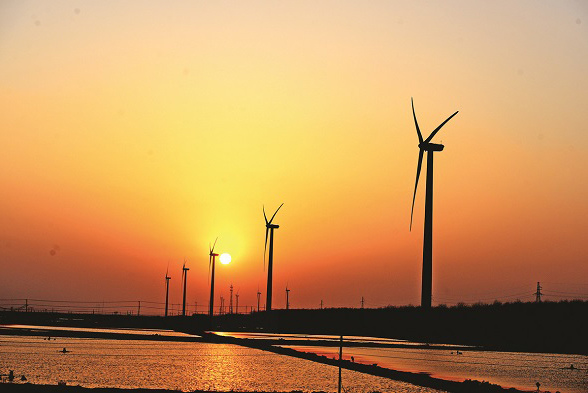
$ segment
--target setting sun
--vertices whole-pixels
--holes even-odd
[[[220,255],[220,260],[222,264],[229,264],[231,262],[231,258],[230,254],[226,253],[224,253]]]

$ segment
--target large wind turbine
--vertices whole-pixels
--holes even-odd
[[[187,276],[187,272],[190,269],[185,267],[186,262],[185,260],[182,268],[183,288],[183,301],[182,312],[182,316],[185,316],[186,302],[186,296]]]
[[[210,278],[211,291],[210,293],[209,314],[211,318],[214,312],[213,305],[214,293],[215,271],[215,257],[220,254],[214,253],[214,248],[218,239],[218,236],[217,238],[212,246],[209,245],[209,274],[211,271]]]
[[[414,104],[411,97],[411,102],[414,120],[419,141],[419,153],[416,176],[415,186],[412,203],[410,229],[412,228],[414,206],[423,157],[424,152],[427,151],[427,169],[426,188],[425,211],[424,233],[423,254],[422,288],[421,299],[421,307],[426,308],[431,308],[432,292],[432,241],[433,197],[433,153],[437,151],[442,151],[445,145],[439,144],[431,143],[432,139],[443,126],[453,117],[459,112],[457,111],[449,117],[442,123],[424,140],[419,128],[414,108]]]
[[[166,292],[165,311],[165,317],[169,316],[168,315],[168,308],[169,290],[169,280],[172,278],[168,276],[169,265],[168,268],[166,271],[165,279],[166,283]]]
[[[265,264],[265,257],[267,248],[268,234],[270,239],[269,245],[268,268],[267,292],[266,305],[266,310],[271,312],[272,292],[272,282],[273,260],[273,245],[274,229],[278,229],[280,225],[272,224],[272,222],[275,217],[277,213],[283,205],[283,202],[275,212],[270,220],[268,221],[265,211],[265,209],[263,206],[263,212],[266,225],[265,243],[264,254],[264,266]]]

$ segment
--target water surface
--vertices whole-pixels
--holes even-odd
[[[20,336],[0,336],[0,373],[6,373],[10,368],[18,378],[24,373],[31,383],[55,384],[60,380],[65,380],[70,385],[81,385],[87,387],[147,388],[174,389],[185,391],[195,390],[248,391],[290,391],[294,390],[335,392],[337,388],[338,371],[336,367],[235,345],[222,344],[150,341],[140,340],[122,340],[58,337],[48,342],[44,337]],[[375,391],[409,393],[426,393],[439,391],[348,370],[343,370],[343,385],[347,392],[366,393]],[[58,352],[64,348],[72,352],[66,354]]]
[[[344,358],[367,364],[377,363],[379,366],[396,370],[429,373],[435,377],[460,381],[471,379],[486,381],[506,387],[513,387],[523,390],[536,390],[535,382],[540,382],[542,391],[548,390],[552,392],[558,391],[569,393],[588,393],[588,356],[536,353],[505,352],[468,350],[464,349],[459,351],[443,349],[385,348],[345,347],[343,351]],[[298,350],[338,358],[338,347],[303,346],[283,345]],[[568,368],[573,363],[575,370]]]

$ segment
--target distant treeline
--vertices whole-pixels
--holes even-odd
[[[109,327],[128,327],[170,329],[195,333],[206,330],[320,334],[369,336],[393,338],[428,343],[441,343],[482,346],[488,349],[519,351],[588,354],[588,301],[562,301],[558,302],[524,303],[520,302],[432,307],[429,311],[413,306],[370,309],[354,309],[348,308],[275,310],[269,313],[229,314],[214,317],[212,322],[208,316],[200,314],[189,317],[172,317],[76,314],[7,312],[0,312],[0,324],[17,323],[62,326]]]
[[[225,315],[217,318],[218,328],[225,330],[253,330],[259,326],[267,326],[277,333],[297,333],[369,336],[395,338],[428,343],[443,343],[482,346],[490,349],[539,352],[552,352],[588,354],[588,301],[562,301],[558,302],[524,303],[521,302],[467,305],[433,307],[428,311],[414,306],[370,309],[279,310],[273,311],[269,322],[263,313],[247,315]]]

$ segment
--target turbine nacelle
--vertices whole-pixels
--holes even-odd
[[[275,224],[266,224],[266,228],[271,228],[275,229],[279,228],[279,225]]]
[[[210,252],[212,253],[208,254],[212,257],[212,256],[217,257],[215,256],[219,256],[219,254],[215,253]]]
[[[418,145],[419,147],[419,149],[426,151],[441,151],[444,149],[444,145],[440,144],[433,143],[427,142],[423,142]]]

